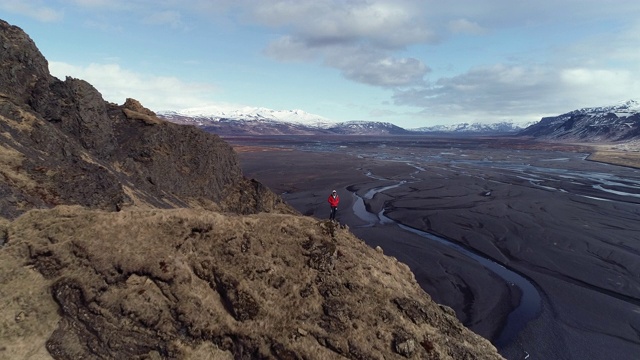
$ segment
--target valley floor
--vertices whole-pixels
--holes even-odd
[[[636,359],[640,349],[640,174],[637,169],[587,161],[590,148],[503,139],[316,137],[226,138],[238,151],[245,175],[267,185],[303,214],[320,218],[328,218],[327,196],[335,188],[341,197],[338,219],[371,246],[380,246],[384,252],[409,265],[421,286],[438,302],[452,307],[463,322],[474,331],[492,340],[507,359]],[[506,269],[507,275],[492,270],[497,265]]]

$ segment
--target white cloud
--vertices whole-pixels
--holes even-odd
[[[283,37],[269,45],[265,51],[267,55],[282,61],[309,61],[322,59],[325,65],[338,69],[344,77],[350,80],[369,85],[384,87],[391,87],[417,85],[424,83],[424,77],[430,70],[423,62],[415,58],[395,58],[387,55],[387,52],[381,51],[365,46],[353,47],[345,45],[340,46],[334,45],[320,49],[308,46],[300,39],[289,37]]]
[[[560,78],[566,88],[573,90],[575,94],[579,94],[585,102],[600,105],[606,105],[612,103],[630,99],[639,99],[640,93],[640,81],[638,78],[638,73],[634,73],[628,70],[612,69],[571,68],[560,71]]]
[[[499,64],[492,66],[475,68],[463,74],[447,78],[442,78],[428,86],[396,91],[394,96],[396,104],[420,107],[436,116],[445,116],[453,110],[470,114],[484,114],[485,120],[489,120],[518,113],[537,113],[554,105],[558,90],[557,74],[551,69],[538,66],[525,67],[520,65],[507,65]],[[546,107],[538,107],[542,103],[546,103]]]
[[[519,65],[498,65],[474,68],[465,73],[451,77],[441,78],[428,86],[395,91],[394,97],[396,104],[423,108],[422,112],[432,117],[448,117],[451,122],[451,114],[458,113],[468,120],[489,122],[507,119],[535,121],[542,116],[558,114],[584,107],[605,105],[609,105],[630,99],[638,99],[640,95],[640,82],[636,73],[624,70],[581,68],[560,68],[551,64]]]
[[[129,97],[139,100],[144,106],[153,110],[180,109],[201,106],[211,103],[211,96],[216,90],[211,85],[192,83],[186,83],[174,77],[167,77],[136,73],[122,68],[116,64],[91,64],[85,67],[58,62],[49,62],[50,73],[58,78],[63,79],[69,76],[87,81],[95,87],[103,96],[106,101],[122,104]]]
[[[435,38],[433,32],[421,21],[415,4],[407,1],[360,1],[346,2],[335,0],[320,0],[318,1],[274,1],[254,6],[250,12],[255,20],[269,26],[286,28],[288,33],[270,43],[265,50],[265,54],[280,61],[312,61],[321,60],[323,64],[340,70],[344,77],[350,80],[370,85],[388,87],[415,85],[423,82],[423,78],[430,68],[417,58],[394,56],[393,51],[417,43],[433,42]]]
[[[411,3],[399,1],[357,1],[345,2],[341,0],[318,0],[316,1],[280,1],[258,2],[251,11],[252,15],[256,20],[268,26],[279,27],[286,27],[294,35],[305,39],[308,45],[335,43],[356,43],[365,42],[375,44],[382,47],[399,48],[412,44],[425,42],[433,40],[433,34],[417,16],[419,14]]]
[[[587,32],[568,42],[565,46],[537,47],[526,54],[516,54],[508,63],[504,60],[494,63],[477,64],[463,72],[434,79],[426,86],[417,86],[407,89],[396,89],[394,93],[395,104],[419,108],[425,118],[437,119],[438,123],[462,121],[480,121],[487,122],[511,119],[515,121],[534,121],[543,116],[555,115],[583,107],[610,105],[629,99],[640,99],[640,52],[636,49],[640,38],[640,24],[637,19],[625,21],[621,18],[617,26],[608,30]],[[586,2],[577,12],[584,16],[595,11],[594,3]],[[635,4],[620,2],[619,5],[637,13],[640,7]],[[526,26],[518,30],[518,35],[523,41],[527,41]],[[602,9],[602,16],[610,16],[612,9]],[[565,7],[573,1],[562,1],[558,9]],[[599,22],[601,17],[597,16],[590,21]],[[541,9],[531,10],[538,15]]]
[[[362,83],[376,86],[387,87],[399,87],[415,85],[419,85],[424,83],[424,77],[430,69],[423,63],[419,60],[414,58],[395,58],[387,56],[383,53],[365,49],[355,49],[350,52],[347,49],[343,50],[339,50],[327,55],[326,63],[331,66],[341,70],[344,77],[351,80]]]

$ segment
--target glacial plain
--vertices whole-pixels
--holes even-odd
[[[301,213],[318,218],[328,218],[327,195],[336,188],[341,198],[337,219],[366,242],[405,263],[411,268],[418,282],[435,301],[453,308],[460,320],[474,331],[491,340],[507,359],[637,359],[640,350],[640,171],[629,161],[623,166],[606,163],[606,157],[593,146],[538,142],[519,138],[505,138],[405,136],[389,137],[342,136],[328,137],[281,136],[225,138],[238,152],[244,174],[267,185]]]

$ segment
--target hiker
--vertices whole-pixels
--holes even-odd
[[[336,191],[337,190],[333,190],[331,194],[328,198],[328,202],[329,202],[331,208],[330,219],[331,221],[335,221],[335,218],[339,201],[339,197]]]

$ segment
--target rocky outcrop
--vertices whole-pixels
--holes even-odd
[[[235,154],[230,146],[215,135],[208,134],[191,126],[181,126],[161,120],[135,100],[129,99],[122,105],[107,103],[96,89],[85,81],[71,78],[61,81],[49,74],[47,63],[33,43],[19,28],[0,22],[0,67],[0,133],[0,171],[5,180],[0,186],[0,216],[13,218],[31,208],[46,208],[63,204],[79,204],[87,207],[114,210],[133,205],[166,208],[191,206],[195,204],[209,206],[224,201],[227,208],[242,208],[243,213],[271,210],[278,206],[281,211],[292,211],[274,197],[268,189],[258,186],[242,187],[242,197],[234,192],[240,190],[238,184],[245,184],[249,181],[243,177]],[[248,198],[254,202],[233,204],[231,198],[242,201]]]
[[[306,217],[268,213],[240,216],[190,209],[101,211],[75,207],[57,207],[52,210],[33,210],[5,226],[8,245],[0,254],[0,289],[7,305],[2,311],[17,318],[6,320],[0,332],[4,345],[0,355],[15,355],[19,350],[35,354],[43,346],[54,359],[100,358],[111,359],[207,359],[229,359],[499,359],[495,349],[488,341],[464,328],[451,311],[444,311],[430,300],[416,282],[407,266],[371,248],[344,229]],[[21,343],[24,333],[32,336],[30,344]],[[34,270],[17,272],[27,266]]]
[[[105,103],[98,91],[85,81],[69,78],[62,82],[48,74],[46,61],[26,34],[0,20],[0,276],[0,358],[76,359],[81,358],[122,359],[379,359],[407,358],[444,359],[500,359],[492,344],[463,327],[449,309],[439,307],[420,289],[407,266],[368,247],[344,228],[299,215],[263,185],[242,175],[233,149],[218,137],[191,127],[164,122],[132,98],[121,105]]]

